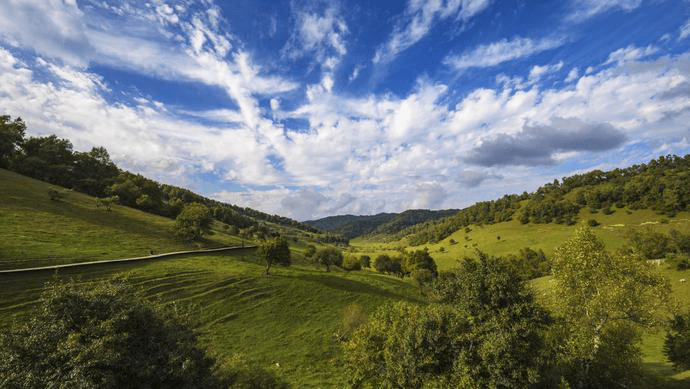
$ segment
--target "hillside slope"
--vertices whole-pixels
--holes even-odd
[[[115,204],[110,211],[96,207],[96,198],[80,193],[71,191],[5,170],[0,169],[0,235],[3,241],[0,245],[0,269],[16,268],[149,255],[151,251],[155,253],[202,248],[212,248],[241,243],[241,238],[223,233],[220,223],[214,224],[213,233],[201,242],[184,243],[175,238],[173,231],[174,220]],[[65,194],[59,201],[51,200],[48,193],[50,188]]]

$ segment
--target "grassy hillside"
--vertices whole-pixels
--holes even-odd
[[[95,260],[142,256],[147,255],[152,251],[156,253],[238,244],[242,239],[223,233],[220,222],[214,225],[214,233],[202,242],[190,244],[177,241],[172,230],[175,220],[116,205],[108,212],[103,208],[97,208],[95,198],[76,192],[67,190],[5,170],[0,169],[0,232],[3,242],[0,246],[0,269],[27,267]],[[52,187],[66,195],[59,201],[50,200],[48,192]]]
[[[346,379],[341,361],[341,348],[332,336],[342,323],[344,307],[357,303],[369,314],[379,305],[402,299],[416,302],[419,297],[416,288],[395,278],[375,274],[371,272],[331,273],[300,265],[287,268],[273,268],[271,277],[262,276],[263,266],[254,262],[253,251],[246,250],[231,256],[209,256],[153,261],[147,263],[99,265],[95,267],[60,271],[60,277],[81,277],[83,282],[125,272],[135,284],[145,289],[148,294],[168,303],[193,305],[203,336],[200,342],[223,364],[230,365],[240,360],[252,366],[261,366],[288,381],[296,388],[317,387],[342,387]],[[0,274],[0,327],[7,325],[12,318],[23,315],[37,301],[42,284],[53,276],[50,271],[21,274]]]
[[[439,242],[412,246],[405,241],[383,242],[376,240],[358,239],[351,241],[352,249],[357,255],[366,254],[373,258],[380,254],[394,254],[398,248],[409,250],[428,248],[440,269],[447,269],[454,266],[457,259],[467,256],[472,256],[477,249],[493,255],[516,254],[521,248],[529,247],[535,250],[541,249],[548,255],[563,242],[571,237],[576,227],[559,224],[523,224],[516,220],[488,225],[471,225],[466,229],[461,229]],[[593,229],[605,243],[609,250],[616,250],[626,243],[625,233],[629,228],[650,227],[661,232],[667,232],[673,229],[690,234],[690,212],[680,212],[674,218],[660,215],[650,210],[640,210],[618,209],[610,215],[599,213],[593,214],[587,209],[582,209],[577,217],[582,220],[595,219],[601,224]]]

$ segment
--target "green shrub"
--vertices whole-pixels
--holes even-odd
[[[354,271],[361,270],[361,264],[359,260],[353,256],[348,255],[343,259],[342,268],[345,270],[350,271]]]

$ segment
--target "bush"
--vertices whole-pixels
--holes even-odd
[[[176,310],[156,305],[145,299],[142,293],[120,278],[91,284],[65,283],[54,282],[47,284],[41,296],[40,303],[27,318],[4,331],[0,339],[0,382],[4,388],[159,388],[164,387],[187,388],[219,388],[219,382],[213,374],[214,363],[197,344],[197,333],[193,330],[188,316],[183,316]]]
[[[209,233],[212,220],[210,210],[206,206],[199,203],[191,203],[184,207],[184,208],[177,217],[175,223],[175,232],[178,237],[183,240],[186,241],[198,240],[205,234]]]
[[[589,219],[587,223],[590,227],[595,227],[601,224],[596,220],[594,219]]]
[[[371,264],[371,260],[369,256],[367,255],[364,255],[360,256],[360,261],[361,267],[366,268],[370,268]]]
[[[348,256],[344,258],[342,265],[342,269],[349,271],[354,271],[361,270],[361,265],[360,261],[356,258],[348,255]]]

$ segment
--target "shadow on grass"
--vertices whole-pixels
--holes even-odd
[[[690,388],[690,371],[683,372],[675,369],[670,364],[659,362],[644,362],[643,367],[644,375],[643,379],[644,381],[640,387],[648,388],[671,389],[683,389]]]
[[[314,273],[303,273],[301,274],[294,274],[284,275],[288,278],[297,278],[301,280],[318,283],[331,288],[344,291],[361,294],[377,295],[383,297],[399,300],[405,300],[418,303],[423,303],[426,301],[421,298],[413,296],[400,294],[387,290],[379,288],[363,282],[350,279],[330,273],[312,274]]]

